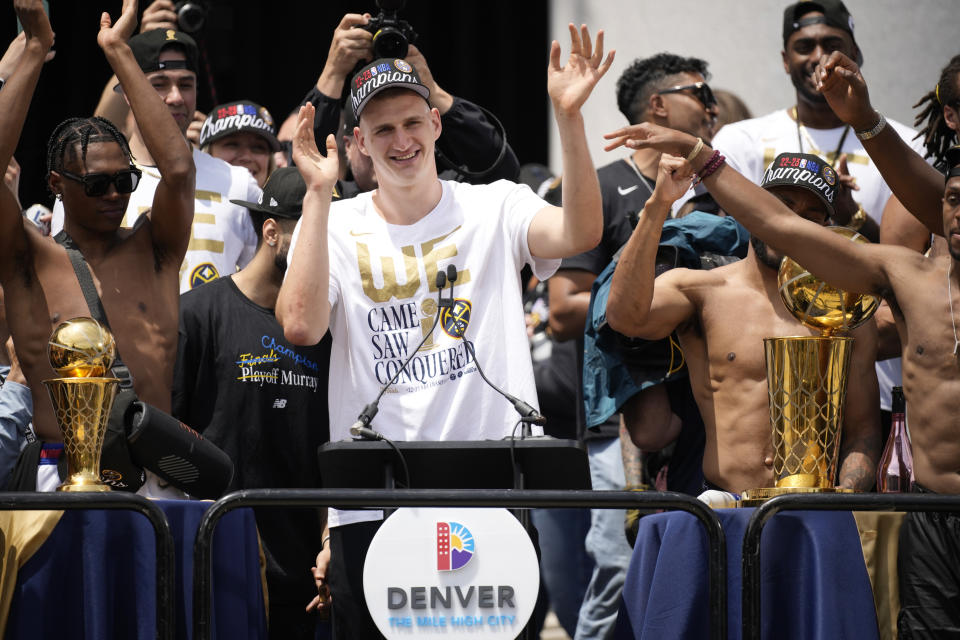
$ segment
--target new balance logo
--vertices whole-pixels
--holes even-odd
[[[287,401],[285,398],[276,398],[273,404],[273,408],[278,409],[283,409],[286,407]]]

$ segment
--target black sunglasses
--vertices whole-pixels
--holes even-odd
[[[701,81],[692,84],[674,87],[657,92],[658,95],[683,92],[689,90],[695,98],[701,102],[705,108],[710,108],[717,105],[716,97],[709,86],[706,82]]]
[[[90,197],[97,197],[105,195],[112,183],[119,194],[125,194],[132,193],[137,187],[142,175],[141,170],[132,166],[128,169],[120,171],[113,174],[99,173],[90,173],[83,176],[64,170],[58,172],[65,177],[82,184],[86,195]]]

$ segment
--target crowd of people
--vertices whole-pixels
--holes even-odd
[[[97,41],[113,72],[94,115],[66,119],[48,137],[46,182],[55,200],[49,212],[19,202],[20,169],[13,156],[54,36],[41,0],[14,0],[22,30],[0,62],[0,161],[7,169],[0,207],[0,481],[8,490],[52,491],[65,475],[62,438],[42,380],[56,377],[46,354],[50,334],[63,320],[90,315],[109,327],[118,345],[115,372],[133,397],[197,430],[229,458],[233,478],[218,490],[320,486],[319,445],[349,438],[351,423],[395,441],[499,440],[514,435],[519,405],[548,420],[540,434],[578,439],[587,451],[593,489],[671,489],[696,496],[715,507],[734,505],[743,491],[774,485],[763,338],[814,334],[780,303],[776,271],[787,254],[830,285],[884,300],[875,318],[854,330],[836,487],[872,492],[891,417],[891,389],[902,385],[909,406],[917,491],[960,494],[959,369],[954,290],[960,292],[960,164],[960,55],[947,62],[934,89],[918,99],[917,132],[878,113],[870,102],[851,16],[840,0],[797,2],[784,9],[782,61],[796,91],[791,105],[755,119],[735,95],[710,89],[708,61],[668,52],[632,61],[617,81],[616,101],[628,125],[608,133],[609,150],[625,147],[630,155],[596,168],[588,150],[581,108],[614,60],[601,31],[569,25],[569,42],[551,44],[546,84],[563,151],[559,174],[519,162],[496,115],[441,88],[416,45],[399,57],[377,56],[367,14],[346,14],[334,30],[318,81],[279,123],[249,95],[197,112],[198,46],[178,25],[173,1],[155,0],[140,15],[136,0],[124,0],[120,16],[102,15]],[[384,517],[378,511],[272,509],[255,512],[266,563],[271,638],[379,638],[363,597],[362,560]],[[614,633],[635,521],[621,510],[535,510],[545,591],[567,633],[576,638],[608,638]],[[960,628],[960,519],[938,514],[908,514],[900,535],[900,637],[922,637]],[[115,487],[159,498],[196,498],[196,490],[122,444],[104,453],[104,479]],[[446,275],[457,283],[453,310],[437,303]],[[824,229],[846,226],[875,241],[858,245]],[[120,408],[111,413],[111,427],[123,434],[130,417]],[[486,379],[527,403],[506,402]]]

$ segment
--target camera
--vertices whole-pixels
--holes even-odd
[[[179,0],[175,5],[175,10],[177,17],[177,23],[181,31],[188,33],[198,33],[203,27],[207,16],[208,10],[205,2],[186,0]]]
[[[417,35],[409,23],[400,19],[398,14],[405,4],[405,0],[377,0],[376,4],[380,11],[379,15],[371,19],[367,25],[362,27],[373,34],[372,45],[375,59],[382,58],[406,58],[409,44],[415,40]]]

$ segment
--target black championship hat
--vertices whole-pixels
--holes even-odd
[[[182,32],[170,29],[157,29],[138,34],[130,38],[129,45],[142,71],[148,73],[165,69],[186,69],[196,73],[198,69],[199,52],[195,40],[190,36]],[[159,60],[160,52],[170,46],[177,47],[184,52],[187,61],[166,61],[161,63]]]
[[[783,40],[785,45],[791,34],[800,29],[811,24],[824,24],[848,32],[856,46],[853,18],[841,0],[802,0],[788,6],[784,11],[783,26]],[[823,16],[813,16],[804,18],[803,16],[812,12],[821,12]]]
[[[383,90],[394,88],[403,88],[411,90],[422,96],[425,100],[429,100],[430,90],[423,84],[415,67],[402,59],[388,59],[384,58],[375,61],[365,66],[351,79],[350,88],[350,98],[354,114],[358,120],[363,109],[372,97]]]
[[[256,203],[240,200],[231,199],[232,203],[266,214],[271,217],[278,217],[290,219],[300,219],[302,212],[302,205],[306,190],[306,184],[299,171],[294,167],[284,167],[276,170],[271,174],[263,188],[260,200]]]
[[[836,197],[838,177],[834,169],[818,156],[799,153],[782,153],[775,158],[765,171],[760,186],[766,189],[782,186],[804,188],[816,194],[824,204],[831,218],[834,213],[834,202]]]
[[[262,136],[268,143],[272,152],[280,151],[281,146],[276,136],[276,130],[274,120],[267,109],[250,101],[241,100],[217,106],[212,109],[202,126],[199,139],[201,149],[224,137],[236,133],[247,132]]]

